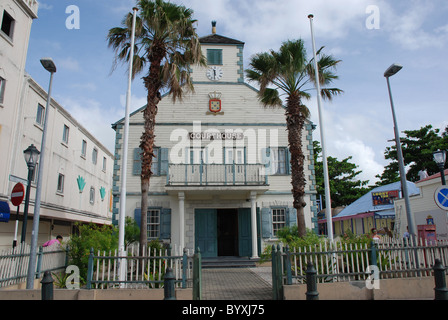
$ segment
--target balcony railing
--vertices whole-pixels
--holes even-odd
[[[170,164],[167,184],[171,186],[179,186],[183,185],[196,186],[217,186],[258,185],[256,186],[267,185],[267,177],[264,173],[265,166],[261,164]]]

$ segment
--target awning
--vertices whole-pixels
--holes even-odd
[[[395,217],[395,211],[393,210],[386,210],[382,211],[379,211],[375,212],[375,219],[394,219]]]
[[[0,222],[9,222],[10,218],[10,210],[8,202],[0,201]]]

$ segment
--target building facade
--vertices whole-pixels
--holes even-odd
[[[333,228],[335,236],[342,236],[346,233],[350,232],[357,235],[369,234],[372,228],[376,229],[381,233],[391,236],[395,232],[395,237],[399,236],[399,232],[397,235],[397,223],[395,206],[398,201],[402,201],[401,182],[397,182],[374,188],[332,217]],[[419,188],[412,182],[407,181],[407,185],[410,196],[415,197],[420,194]],[[319,221],[320,229],[322,233],[326,233],[326,218],[322,217]]]
[[[148,240],[159,239],[181,248],[199,248],[205,257],[227,256],[258,257],[264,246],[275,240],[278,229],[296,224],[296,210],[292,207],[293,202],[285,114],[284,109],[265,109],[258,100],[257,90],[244,82],[243,56],[244,42],[221,36],[214,32],[200,39],[202,50],[208,61],[208,67],[191,66],[195,92],[186,95],[182,101],[173,104],[170,96],[164,96],[158,105],[155,133],[156,158],[154,158],[150,183],[148,217],[147,225],[140,228],[148,233]],[[141,209],[140,156],[139,144],[144,122],[141,108],[130,115],[127,173],[126,215],[134,218],[140,224]],[[314,126],[308,122],[303,134],[303,146],[307,163],[305,167],[307,180],[305,216],[307,228],[317,230],[315,215],[317,211],[314,171],[312,163],[312,133]],[[114,185],[114,224],[119,219],[120,177],[124,118],[113,124],[116,134]]]
[[[74,223],[78,221],[89,223],[112,224],[111,202],[113,165],[113,154],[93,136],[56,101],[52,99],[46,111],[48,93],[24,71],[30,31],[32,19],[37,18],[37,1],[7,1],[0,4],[0,12],[3,16],[0,38],[0,76],[2,80],[2,101],[0,106],[0,201],[9,205],[10,217],[0,223],[0,249],[10,248],[16,235],[19,243],[21,239],[25,201],[17,208],[11,202],[12,189],[18,182],[27,185],[28,168],[24,158],[23,151],[33,144],[40,152],[45,116],[48,116],[45,157],[41,195],[38,246],[59,234],[67,238],[72,232]],[[31,183],[29,208],[25,242],[30,243],[37,181],[37,165]],[[10,28],[4,27],[6,17]]]
[[[443,199],[445,206],[441,206],[441,202],[437,202],[437,196],[438,188],[442,186],[441,178],[441,174],[439,173],[418,181],[414,184],[421,190],[419,194],[409,198],[412,216],[414,217],[414,223],[417,235],[421,236],[419,233],[419,228],[421,229],[428,224],[428,220],[432,220],[435,230],[437,240],[448,240],[448,212],[446,204],[446,197]],[[404,200],[400,199],[400,200],[395,201],[395,211],[397,214],[397,231],[402,236],[407,229],[407,217],[405,207]],[[448,176],[448,169],[444,169],[445,176]]]

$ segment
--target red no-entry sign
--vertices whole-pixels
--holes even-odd
[[[11,201],[14,206],[19,206],[22,202],[24,198],[25,194],[25,189],[23,185],[24,184],[18,183],[13,187],[11,195]]]

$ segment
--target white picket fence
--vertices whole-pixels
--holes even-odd
[[[16,247],[0,252],[0,288],[2,288],[21,283],[26,281],[27,277],[30,253],[30,246],[25,243],[19,243]],[[55,271],[64,269],[66,266],[66,251],[61,249],[57,244],[49,247],[40,247],[37,253],[36,274],[36,278],[38,278],[46,271]]]
[[[191,287],[193,275],[193,267],[192,256],[193,252],[187,249],[185,251],[181,250],[176,246],[170,249],[157,249],[145,248],[140,256],[138,244],[127,248],[126,255],[124,259],[119,256],[117,251],[98,251],[89,257],[93,262],[90,272],[88,270],[88,287],[96,289],[123,288],[143,289],[163,287],[164,275],[167,268],[172,268],[176,281],[176,287]],[[120,263],[126,263],[126,270],[124,279],[120,281]]]
[[[433,276],[433,267],[437,258],[444,266],[448,266],[448,241],[437,241],[437,243],[429,243],[425,241],[417,241],[398,239],[384,238],[375,244],[375,248],[372,250],[371,244],[362,244],[338,242],[325,242],[312,246],[291,249],[281,248],[283,258],[289,257],[291,273],[285,263],[286,259],[282,259],[282,267],[285,272],[286,277],[297,283],[304,283],[305,279],[308,262],[312,262],[317,272],[318,282],[332,282],[364,280],[372,273],[371,266],[374,259],[381,279],[392,278],[424,277]]]

